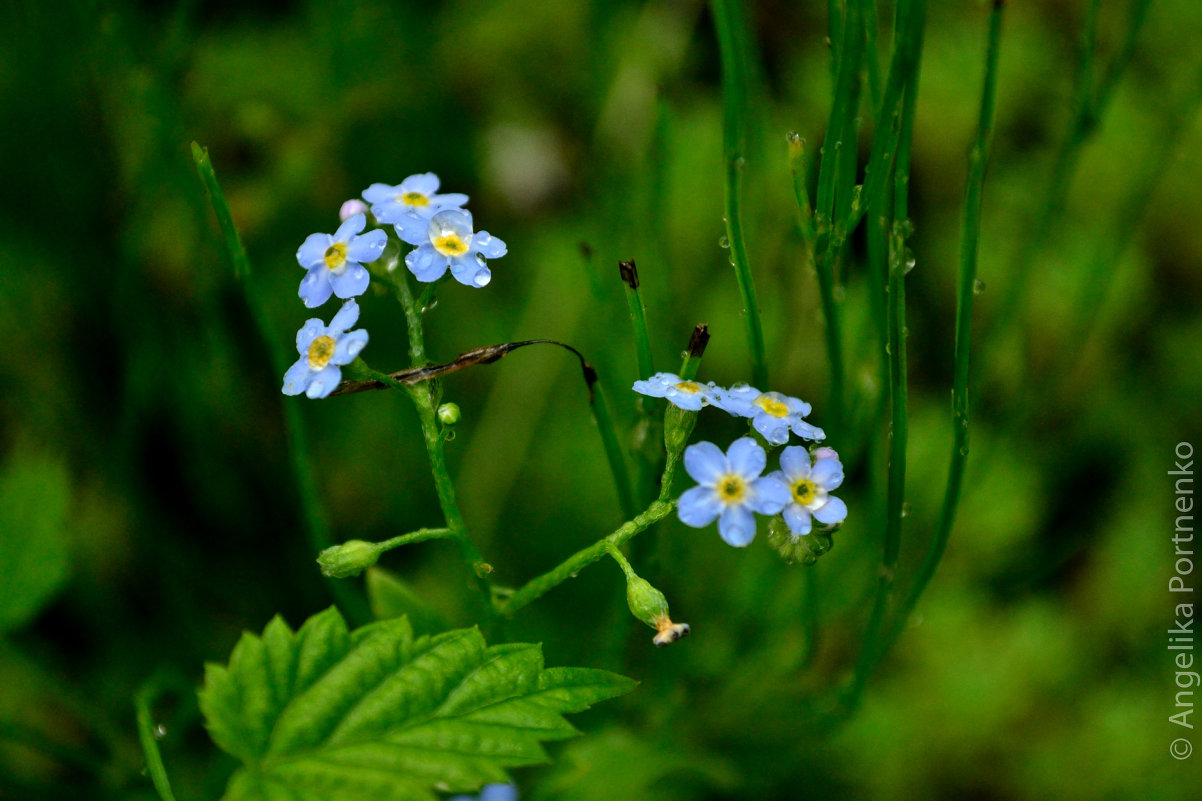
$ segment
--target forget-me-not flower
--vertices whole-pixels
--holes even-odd
[[[508,784],[489,784],[484,786],[478,796],[458,795],[452,797],[447,801],[517,801],[518,795],[516,786]]]
[[[433,282],[442,277],[449,267],[456,281],[467,286],[482,287],[491,282],[491,273],[484,259],[504,256],[508,250],[504,242],[485,231],[473,232],[472,216],[467,210],[443,210],[431,217],[425,229],[418,234],[407,229],[398,233],[403,240],[418,247],[406,255],[406,266],[420,282]]]
[[[406,230],[414,236],[424,235],[430,219],[439,211],[460,208],[468,202],[468,196],[460,193],[436,194],[440,184],[439,178],[433,173],[410,175],[397,186],[374,182],[362,195],[371,204],[371,211],[379,222],[394,225],[399,236],[404,239]]]
[[[751,418],[753,428],[769,442],[775,445],[784,445],[788,440],[790,431],[804,439],[819,441],[825,437],[823,430],[802,419],[812,411],[810,405],[799,399],[776,392],[759,392],[756,388],[745,385],[737,385],[727,390],[719,389],[711,403],[733,415]]]
[[[783,517],[790,531],[797,536],[809,535],[812,527],[812,518],[827,526],[840,523],[847,517],[847,508],[843,501],[829,494],[841,485],[844,477],[843,468],[836,453],[832,449],[822,448],[815,452],[816,459],[812,462],[806,449],[797,445],[783,448],[780,458],[781,470],[771,474],[789,489],[790,501],[783,509]]]
[[[297,333],[296,344],[300,358],[285,374],[282,392],[287,395],[305,394],[311,398],[326,398],[341,382],[341,367],[353,361],[368,342],[368,333],[363,329],[348,331],[357,321],[360,309],[354,300],[347,300],[335,315],[327,328],[318,318],[308,320]]]
[[[702,442],[690,446],[684,450],[684,465],[687,472],[700,485],[686,491],[680,497],[677,510],[679,519],[687,525],[700,528],[718,519],[719,532],[723,540],[735,547],[747,546],[756,534],[756,523],[753,513],[772,515],[779,513],[790,500],[788,488],[775,477],[760,477],[766,465],[766,453],[751,437],[743,437],[733,443],[725,454],[714,443]]]
[[[713,392],[713,387],[690,380],[686,380],[675,374],[660,372],[647,379],[634,382],[632,390],[643,395],[656,398],[665,398],[674,405],[686,411],[699,411],[701,407],[709,403]]]
[[[362,295],[371,279],[363,263],[372,262],[380,257],[387,242],[387,233],[379,229],[359,236],[366,226],[366,215],[355,214],[342,223],[333,235],[319,233],[310,235],[297,251],[297,259],[300,265],[307,270],[307,275],[302,279],[298,293],[308,308],[315,308],[326,302],[333,293],[342,300]]]

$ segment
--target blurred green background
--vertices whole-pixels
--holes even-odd
[[[180,799],[217,798],[234,764],[207,741],[191,695],[206,661],[225,660],[241,629],[259,630],[278,611],[293,625],[332,602],[304,536],[284,431],[277,374],[237,285],[188,152],[192,139],[208,148],[256,270],[268,325],[285,348],[309,313],[297,299],[296,249],[307,234],[335,229],[339,204],[372,184],[434,170],[447,191],[468,192],[477,223],[510,244],[485,291],[447,285],[428,321],[428,353],[438,361],[479,345],[545,336],[575,345],[595,364],[626,432],[634,419],[635,358],[616,261],[637,259],[658,368],[673,370],[695,322],[708,322],[713,336],[700,377],[726,384],[751,378],[735,280],[722,248],[721,82],[712,21],[704,2],[526,2],[34,3],[0,5],[0,343],[0,567],[0,798],[154,798],[137,745],[131,697],[157,671],[181,690],[162,708],[164,756]],[[1202,16],[1193,0],[1154,0],[1130,66],[1078,160],[1065,206],[1034,253],[1021,255],[1044,210],[1051,169],[1069,124],[1085,0],[1047,0],[1008,8],[1002,45],[997,129],[982,218],[973,443],[961,512],[945,559],[914,620],[847,723],[828,725],[823,705],[854,665],[873,596],[881,539],[884,428],[831,433],[848,460],[848,522],[816,568],[784,564],[760,539],[743,552],[670,519],[634,551],[640,572],[665,592],[693,638],[661,651],[623,607],[621,572],[603,561],[520,614],[507,636],[543,642],[548,663],[609,667],[641,680],[638,691],[576,719],[588,736],[553,748],[554,764],[515,773],[525,798],[1189,799],[1202,787],[1198,760],[1172,760],[1173,667],[1163,631],[1172,625],[1173,444],[1201,446],[1202,132],[1197,123]],[[444,381],[464,415],[449,450],[467,523],[501,584],[519,584],[622,522],[577,365],[560,350],[531,348]],[[979,99],[987,3],[931,3],[915,131],[911,206],[917,267],[908,277],[911,399],[909,504],[898,585],[904,589],[932,535],[947,466],[957,223]],[[825,3],[748,3],[757,54],[746,175],[748,248],[760,298],[774,388],[809,399],[822,426],[828,380],[816,283],[797,232],[784,133],[820,142],[831,93]],[[396,392],[301,404],[323,502],[336,539],[381,539],[440,521],[414,411]],[[381,564],[458,625],[467,624],[469,588],[453,549],[435,541],[388,554]],[[845,274],[851,393],[870,409],[881,389],[858,236]],[[404,317],[387,295],[361,298],[373,367],[405,368]],[[819,574],[822,640],[812,665],[802,667],[801,613],[807,569]],[[1127,4],[1105,3],[1097,36],[1103,66],[1123,43]],[[1022,258],[1031,277],[1012,316],[999,313]],[[708,414],[696,436],[728,443],[739,426]]]

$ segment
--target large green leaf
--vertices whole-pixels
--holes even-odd
[[[31,454],[13,457],[0,474],[0,632],[16,627],[31,619],[65,582],[69,571],[69,550],[66,536],[68,511],[70,500],[70,480],[66,468],[54,460]]]
[[[295,633],[277,616],[259,637],[247,632],[235,647],[228,666],[208,664],[200,704],[216,744],[246,763],[230,781],[224,801],[400,801],[437,799],[435,792],[473,791],[484,782],[507,782],[506,768],[546,761],[541,742],[566,738],[578,733],[562,716],[632,689],[635,682],[615,674],[593,669],[544,668],[540,646],[529,644],[487,646],[476,628],[416,638],[406,618],[382,621],[349,633],[341,616],[333,607],[311,618]]]

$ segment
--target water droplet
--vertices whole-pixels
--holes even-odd
[[[959,455],[966,457],[969,455],[969,448],[966,444],[959,449]]]
[[[163,740],[167,735],[167,728],[162,724],[157,724],[153,730],[153,737],[157,740]]]
[[[481,287],[486,286],[491,280],[491,273],[486,269],[481,269],[473,276],[473,282],[476,286]]]
[[[904,518],[909,517],[911,513],[911,504],[908,502],[903,502],[900,512],[901,517]]]
[[[909,238],[914,233],[915,227],[912,221],[908,218],[899,221],[896,225],[899,233],[903,238]]]
[[[886,343],[885,348],[885,353],[890,356],[892,352],[890,343]]]
[[[741,170],[745,168],[746,163],[746,159],[742,156],[736,157],[735,164],[736,168]]]
[[[796,131],[789,131],[786,136],[789,143],[794,144],[800,143],[801,139],[800,134]]]
[[[727,236],[723,235],[718,241],[719,248],[727,249],[731,246]]]
[[[986,285],[984,281],[978,278],[974,279],[973,286],[972,290],[974,295],[979,295],[983,293],[986,289]]]
[[[456,432],[452,429],[448,429],[443,432],[443,437],[445,441],[449,442],[454,440],[456,436]]]
[[[903,275],[910,273],[914,268],[916,264],[916,259],[915,255],[911,249],[907,247],[904,251],[904,259],[902,267],[902,271]]]

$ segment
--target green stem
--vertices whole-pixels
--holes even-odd
[[[639,280],[634,261],[620,263],[621,274],[625,285],[625,294],[636,344],[639,377],[644,380],[654,374],[652,354],[644,305],[639,288]]]
[[[746,32],[737,0],[712,0],[712,9],[720,48],[723,81],[725,182],[724,195],[727,237],[743,306],[745,323],[751,352],[753,382],[762,388],[769,385],[763,333],[754,284],[747,256],[741,217],[742,177],[745,162],[746,136],[746,115],[748,84],[747,69],[748,48]]]
[[[610,547],[618,547],[669,515],[675,507],[675,501],[655,501],[643,512],[624,524],[609,535],[570,556],[553,569],[529,581],[510,596],[500,608],[500,614],[510,618],[519,610],[577,574],[581,569],[603,558],[609,551]]]
[[[242,286],[246,303],[261,340],[267,345],[273,367],[278,375],[282,376],[290,364],[272,328],[255,286],[250,261],[234,223],[227,203],[206,150],[193,141],[192,154],[202,183],[222,232],[226,250],[234,266],[235,277]],[[320,500],[320,492],[309,454],[308,438],[299,403],[281,396],[290,465],[300,501],[303,526],[311,552],[317,553],[335,544],[333,535]],[[353,585],[326,577],[326,586],[339,605],[353,621],[365,622],[371,618],[366,599]]]
[[[155,727],[150,708],[161,692],[156,682],[151,681],[135,695],[135,706],[139,736],[151,780],[162,801],[175,801],[155,735]]]
[[[486,626],[491,626],[495,616],[492,591],[487,575],[491,570],[470,538],[457,503],[454,485],[446,460],[443,435],[437,419],[436,410],[438,400],[433,382],[426,381],[411,385],[401,384],[382,374],[376,374],[376,378],[392,386],[406,390],[416,407],[440,507],[452,539],[456,544],[480,594]],[[413,367],[420,367],[426,363],[421,307],[416,304],[406,276],[400,276],[395,284],[398,298],[404,311],[409,335],[409,350]]]
[[[433,539],[454,538],[454,530],[447,528],[424,528],[383,541],[375,543],[380,553],[405,545],[412,544]]]

